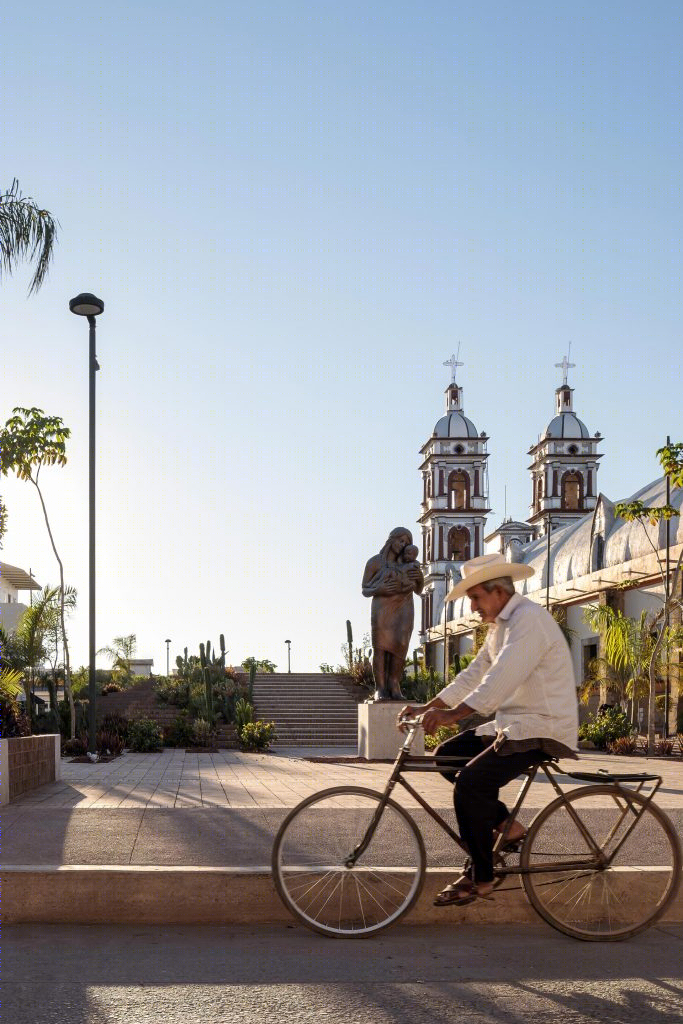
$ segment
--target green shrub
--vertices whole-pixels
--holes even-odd
[[[611,743],[622,737],[627,737],[631,735],[632,729],[631,723],[625,713],[620,708],[606,708],[581,725],[579,729],[579,739],[592,742],[596,748],[604,750]]]
[[[14,696],[3,688],[0,688],[0,735],[4,738],[31,735],[30,723],[27,715],[21,709],[19,704]]]
[[[102,687],[101,693],[103,696],[111,693],[122,692],[123,688],[119,683],[113,681],[106,684]]]
[[[187,708],[189,701],[189,690],[190,688],[186,679],[179,677],[163,677],[156,681],[154,687],[159,701],[183,708]]]
[[[235,702],[235,723],[238,735],[240,735],[243,728],[248,724],[253,723],[253,705],[242,696]]]
[[[213,739],[213,730],[209,722],[204,719],[200,718],[193,722],[192,727],[192,741],[194,745],[202,747],[207,747],[212,745]]]
[[[110,712],[102,718],[100,725],[102,731],[110,733],[114,733],[119,736],[125,741],[127,740],[129,723],[125,717],[115,712]]]
[[[61,732],[61,719],[59,711],[43,707],[34,714],[34,734],[52,734]]]
[[[97,753],[102,756],[109,756],[107,755],[117,756],[122,753],[125,745],[123,737],[114,731],[99,730],[96,735],[96,745]]]
[[[606,744],[609,753],[617,755],[631,756],[637,753],[638,749],[638,739],[634,736],[622,736]]]
[[[67,739],[64,743],[62,749],[63,753],[68,756],[81,756],[86,754],[87,750],[87,742],[84,736],[80,736],[73,739]]]
[[[259,721],[253,722],[247,722],[238,732],[238,736],[241,749],[248,751],[260,751],[268,749],[271,743],[277,739],[274,722]]]
[[[181,711],[175,719],[172,724],[164,729],[164,744],[168,746],[177,747],[187,747],[191,745],[193,741],[193,724],[186,711]]]
[[[444,742],[448,739],[458,734],[461,729],[456,725],[452,727],[444,726],[439,727],[435,733],[431,735],[425,734],[424,743],[426,750],[434,750],[440,744]]]
[[[75,734],[79,735],[87,733],[89,724],[88,721],[88,715],[89,701],[85,701],[75,700]],[[57,704],[60,716],[60,731],[63,738],[70,738],[70,712],[68,700],[64,699]]]
[[[152,752],[161,749],[163,741],[162,731],[157,723],[149,719],[141,718],[129,724],[128,733],[128,745],[131,750],[135,752]]]

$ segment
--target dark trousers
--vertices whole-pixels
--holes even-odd
[[[473,863],[473,881],[481,884],[493,881],[493,831],[509,817],[509,811],[499,799],[499,789],[544,757],[540,748],[509,754],[497,753],[493,748],[493,737],[480,737],[471,729],[441,743],[434,753],[438,756],[465,757],[469,759],[456,777],[456,770],[445,769],[440,773],[451,782],[455,781],[454,796],[455,811],[461,838],[468,848]]]

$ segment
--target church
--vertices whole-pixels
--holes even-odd
[[[478,430],[464,411],[463,392],[455,374],[461,364],[454,355],[443,364],[451,368],[451,380],[445,392],[445,411],[421,451],[423,492],[420,518],[424,585],[421,614],[420,643],[426,664],[443,673],[445,657],[451,663],[456,653],[464,653],[471,647],[473,630],[479,619],[471,615],[467,598],[446,603],[446,596],[460,576],[462,561],[490,552],[502,553],[508,561],[530,564],[536,574],[516,585],[519,592],[553,611],[569,628],[577,687],[585,680],[591,660],[604,654],[601,637],[590,630],[583,617],[587,605],[606,604],[637,620],[644,609],[651,613],[661,608],[664,591],[663,568],[668,561],[673,570],[683,544],[683,516],[664,522],[652,526],[626,522],[614,516],[616,504],[598,490],[601,432],[591,433],[574,409],[574,390],[567,381],[572,365],[566,356],[557,366],[564,377],[555,392],[555,414],[529,450],[530,502],[528,519],[520,522],[507,517],[493,530],[488,524],[488,434]],[[647,506],[666,503],[666,482],[660,477],[621,501],[642,500]],[[678,685],[672,678],[666,689],[665,712],[669,733],[678,731]],[[683,501],[683,489],[672,489],[670,503],[680,511]]]

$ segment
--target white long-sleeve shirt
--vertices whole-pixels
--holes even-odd
[[[578,714],[577,691],[569,647],[556,621],[544,608],[515,593],[511,597],[489,629],[486,640],[475,659],[437,695],[450,708],[463,703],[482,715],[496,714],[494,720],[479,726],[475,731],[481,735],[495,735],[502,731],[509,740],[540,738],[553,739],[575,750],[578,740]]]

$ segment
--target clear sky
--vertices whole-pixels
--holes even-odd
[[[359,594],[363,567],[395,525],[416,528],[421,492],[419,450],[441,414],[449,372],[442,364],[461,341],[465,411],[490,437],[491,528],[507,513],[525,519],[530,499],[527,451],[552,416],[558,363],[571,340],[576,409],[591,431],[605,434],[599,488],[613,499],[628,495],[658,474],[654,453],[668,433],[681,440],[681,56],[683,9],[679,3],[524,4],[482,3],[181,3],[43,3],[3,11],[1,188],[14,178],[61,222],[60,239],[50,277],[38,295],[27,300],[28,268],[0,285],[1,422],[15,405],[40,406],[72,427],[68,466],[44,470],[46,497],[68,581],[79,587],[80,606],[70,628],[75,665],[87,662],[87,322],[68,313],[68,298],[92,290],[107,304],[98,322],[98,647],[120,634],[137,633],[138,653],[165,670],[165,637],[173,655],[224,633],[231,663],[253,653],[286,668],[285,638],[292,640],[292,668],[316,670],[321,661],[338,663],[348,617],[358,641],[369,628],[369,603]],[[36,496],[29,484],[2,480],[10,518],[2,559],[33,570],[40,584],[59,580]]]

